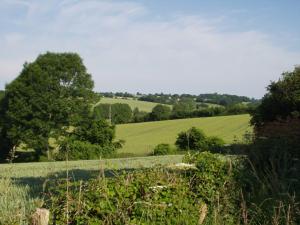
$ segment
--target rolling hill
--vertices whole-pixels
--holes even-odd
[[[123,154],[146,155],[151,153],[156,145],[162,143],[174,144],[178,133],[188,129],[193,126],[201,129],[209,136],[217,136],[223,139],[226,143],[230,143],[235,139],[241,139],[244,133],[252,130],[249,124],[250,116],[245,114],[245,115],[224,116],[214,117],[198,118],[174,120],[128,124],[117,125],[117,139],[122,139],[126,141],[125,146],[118,152]]]
[[[121,103],[128,104],[132,109],[132,110],[137,107],[140,111],[151,112],[152,110],[158,103],[149,102],[132,99],[114,98],[103,97],[97,104],[108,104]]]

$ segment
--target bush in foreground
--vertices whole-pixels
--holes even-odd
[[[52,214],[53,219],[52,224],[66,224],[68,216],[69,224],[188,224],[238,224],[240,220],[240,211],[237,199],[239,195],[239,187],[236,182],[235,169],[229,158],[227,161],[223,156],[206,152],[200,154],[193,158],[196,168],[185,170],[165,168],[155,168],[125,173],[118,172],[115,177],[107,178],[103,177],[84,182],[67,182],[63,180],[52,186],[48,193],[50,197],[47,202]],[[65,208],[68,203],[68,214]],[[66,194],[67,184],[69,192]]]

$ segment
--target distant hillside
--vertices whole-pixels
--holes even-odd
[[[192,100],[198,103],[209,103],[217,105],[227,106],[242,103],[256,103],[260,100],[244,96],[233,95],[227,94],[211,93],[195,95],[187,94],[167,94],[161,93],[149,94],[145,94],[139,93],[133,94],[125,92],[118,92],[114,93],[110,92],[99,93],[105,97],[121,97],[137,99],[142,101],[159,103],[164,104],[168,104],[172,105],[179,101]]]
[[[96,104],[108,104],[121,103],[128,104],[132,109],[132,110],[137,107],[140,111],[151,112],[153,108],[158,104],[156,103],[149,102],[137,100],[132,98],[127,98],[127,99],[119,97],[112,98],[106,97],[102,97],[100,101]]]
[[[208,103],[225,106],[248,102],[249,103],[256,103],[258,100],[244,96],[231,95],[227,94],[220,94],[216,93],[208,94],[203,94],[195,95],[185,94],[179,95],[175,94],[173,95],[160,93],[162,94],[152,94],[142,95],[138,100],[153,102],[168,104],[173,104],[179,101],[181,101],[189,99],[194,101],[198,103]]]

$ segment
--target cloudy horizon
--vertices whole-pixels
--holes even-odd
[[[266,86],[273,80],[279,80],[281,72],[293,70],[294,66],[300,63],[299,31],[295,31],[300,22],[300,15],[289,15],[283,20],[284,15],[276,14],[277,10],[286,10],[292,8],[298,11],[300,4],[295,1],[286,1],[290,8],[284,8],[279,3],[275,5],[270,1],[258,1],[252,5],[224,5],[220,4],[210,5],[200,5],[191,0],[187,2],[185,6],[166,0],[164,4],[160,5],[160,1],[154,1],[150,4],[144,1],[114,1],[105,0],[101,1],[91,0],[82,1],[70,0],[59,1],[11,0],[0,0],[0,23],[2,28],[0,32],[0,90],[19,75],[25,61],[31,62],[40,54],[48,51],[61,52],[76,52],[82,57],[89,73],[91,73],[95,82],[95,91],[120,91],[134,93],[138,92],[147,93],[186,93],[195,94],[215,92],[240,95],[258,98],[264,96]],[[275,28],[270,29],[272,22]]]

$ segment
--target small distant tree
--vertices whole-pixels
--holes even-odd
[[[172,117],[175,118],[184,118],[189,117],[196,108],[196,102],[191,99],[185,99],[180,101],[175,104],[174,104],[172,112]]]
[[[223,151],[225,143],[224,140],[220,138],[215,136],[210,136],[212,137],[207,137],[206,142],[208,152],[209,151],[215,153],[221,153]]]
[[[205,133],[201,130],[194,127],[193,127],[186,131],[184,131],[179,133],[176,141],[175,144],[180,150],[187,150],[202,151],[221,152],[223,149],[225,142],[220,138],[213,136],[209,137],[205,135]]]
[[[163,144],[159,144],[154,148],[153,155],[166,155],[174,153],[170,145],[168,144],[161,143]]]
[[[171,110],[169,106],[164,105],[160,104],[157,105],[153,108],[151,113],[150,114],[150,120],[158,121],[162,120],[166,120],[170,118],[171,114]]]
[[[141,122],[148,121],[149,119],[149,113],[145,112],[146,111],[141,111],[136,107],[133,111],[133,116],[132,121],[136,123]]]
[[[206,136],[203,131],[194,127],[193,127],[186,131],[184,131],[179,133],[176,141],[175,144],[179,149],[184,150],[199,150],[197,151],[207,150]]]

